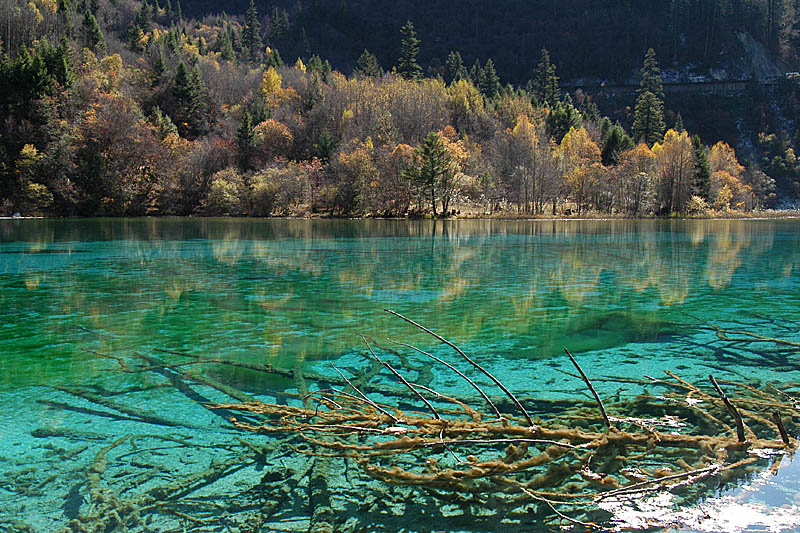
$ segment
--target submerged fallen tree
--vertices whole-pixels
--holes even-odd
[[[233,425],[248,432],[293,434],[306,444],[295,449],[311,455],[344,457],[358,464],[367,475],[387,483],[421,487],[449,502],[455,498],[501,512],[536,502],[544,505],[559,519],[590,526],[603,500],[631,498],[654,492],[682,490],[687,498],[700,498],[719,483],[746,476],[770,451],[793,450],[797,443],[788,435],[797,433],[796,400],[784,393],[760,390],[746,384],[724,381],[720,383],[737,393],[730,399],[713,375],[708,377],[714,392],[708,392],[668,371],[666,379],[647,378],[643,383],[668,389],[662,396],[641,394],[626,403],[616,403],[610,414],[573,355],[566,352],[595,400],[596,410],[583,403],[534,419],[511,391],[451,342],[407,318],[392,312],[453,348],[459,356],[503,391],[514,411],[502,413],[483,388],[451,364],[408,344],[402,344],[450,369],[479,393],[485,405],[474,405],[411,381],[376,354],[367,338],[362,339],[374,361],[389,371],[418,403],[418,410],[402,409],[386,390],[371,396],[334,367],[346,385],[339,388],[327,388],[304,394],[295,406],[257,401],[221,404],[214,407],[248,414],[249,422],[231,418]],[[403,394],[402,401],[408,403],[409,394]],[[727,421],[733,418],[735,431]]]

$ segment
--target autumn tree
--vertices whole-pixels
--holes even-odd
[[[655,157],[655,170],[658,182],[658,197],[662,212],[669,214],[685,212],[692,190],[692,184],[694,176],[694,147],[687,132],[679,132],[671,129],[666,132],[662,143],[656,143],[652,150]]]
[[[508,177],[508,192],[519,211],[530,214],[543,212],[545,200],[552,195],[550,178],[553,172],[552,158],[548,141],[542,124],[531,121],[527,115],[523,114],[517,118],[516,124],[501,137],[499,145],[500,165],[504,169],[503,174]]]
[[[576,205],[579,214],[585,212],[589,207],[596,193],[599,184],[600,174],[603,170],[601,162],[601,151],[596,142],[591,139],[586,129],[582,127],[578,129],[573,127],[566,134],[559,145],[556,153],[563,175],[564,185]]]
[[[616,168],[615,166],[616,180],[615,186],[618,190],[616,208],[621,212],[635,216],[641,216],[647,214],[656,208],[656,185],[654,171],[655,156],[647,144],[642,143],[637,146],[620,154]]]

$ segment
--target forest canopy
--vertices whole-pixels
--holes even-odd
[[[336,70],[327,54],[293,53],[287,39],[297,29],[296,18],[277,8],[264,15],[253,1],[241,15],[188,18],[179,1],[97,0],[12,0],[0,8],[3,50],[0,95],[3,120],[0,141],[0,213],[75,215],[301,215],[319,214],[377,216],[449,215],[464,206],[484,215],[499,211],[529,215],[597,212],[636,216],[754,209],[769,206],[779,194],[796,195],[800,190],[792,135],[759,127],[763,161],[740,161],[731,143],[713,141],[708,145],[685,129],[682,117],[670,111],[665,101],[659,56],[653,48],[639,49],[636,69],[639,86],[620,122],[603,116],[590,96],[561,89],[562,71],[546,47],[526,59],[532,67],[525,83],[506,83],[492,58],[468,64],[459,50],[449,51],[439,71],[425,60],[432,44],[422,39],[415,21],[393,22],[394,56],[363,48],[352,54],[353,70]]]

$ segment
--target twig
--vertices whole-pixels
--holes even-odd
[[[530,416],[516,397],[495,377],[489,372],[470,358],[459,348],[454,344],[424,326],[396,312],[388,309],[383,310],[398,317],[424,331],[452,348],[471,364],[495,383],[511,400],[522,413],[531,427],[535,425]]]
[[[573,356],[565,346],[564,349],[569,358],[580,374],[581,377],[590,390],[598,405],[606,425],[609,428],[613,427],[608,417],[602,402],[600,398],[589,379],[578,364]]]
[[[720,397],[728,410],[735,420],[738,440],[740,443],[746,441],[744,430],[744,425],[741,416],[736,408],[729,400],[724,392],[718,384],[713,375],[709,375],[709,378],[717,393]]]
[[[471,379],[456,368],[443,360],[410,344],[399,342],[389,339],[389,341],[395,344],[407,347],[431,358],[444,365],[456,373],[470,384],[484,399],[488,403],[499,419],[503,418],[498,409],[485,392]]]
[[[407,387],[421,400],[422,400],[431,411],[437,420],[441,420],[441,417],[431,403],[414,388],[403,376],[388,363],[382,360],[375,354],[366,338],[362,334],[361,337],[368,349],[370,353],[375,359],[379,363],[389,370]]]
[[[597,528],[598,526],[593,523],[583,522],[568,516],[557,510],[551,501],[534,493],[520,484],[517,485],[519,489],[534,500],[543,502],[548,505],[553,512],[561,518],[575,524],[590,528]]]
[[[648,480],[630,485],[600,494],[594,501],[597,502],[609,497],[630,494],[638,492],[636,489],[650,485],[667,481],[698,475],[714,473],[722,469],[722,465],[716,464],[701,469],[693,470],[676,474]]]
[[[355,392],[366,402],[375,409],[388,416],[396,423],[400,422],[397,418],[386,410],[377,405],[375,402],[370,399],[355,386],[332,362],[331,365],[334,369]]]

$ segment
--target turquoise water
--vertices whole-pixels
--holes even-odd
[[[710,372],[727,379],[800,382],[796,353],[721,341],[705,323],[800,342],[800,221],[385,221],[133,219],[129,220],[0,220],[0,515],[0,528],[59,529],[92,512],[86,475],[103,447],[126,435],[141,435],[110,450],[102,487],[124,496],[230,462],[242,468],[184,494],[203,523],[191,519],[153,507],[123,527],[158,530],[226,527],[241,531],[249,513],[264,506],[257,493],[278,480],[296,480],[261,530],[309,528],[307,489],[301,476],[302,464],[289,447],[275,447],[261,463],[246,455],[226,417],[203,407],[204,402],[230,400],[218,391],[195,386],[191,395],[163,372],[123,372],[116,358],[154,357],[171,362],[185,360],[166,350],[242,363],[330,373],[329,361],[354,375],[365,367],[359,334],[383,344],[395,338],[441,354],[447,353],[430,337],[383,311],[387,307],[440,332],[470,353],[512,389],[533,397],[584,398],[583,385],[558,370],[571,370],[561,351],[568,346],[590,376],[640,378],[673,370],[686,379],[700,381]],[[360,508],[357,496],[341,492],[333,503],[341,528],[352,530],[418,530],[403,520],[403,494],[390,504]],[[203,365],[190,370],[272,403],[297,388],[293,380],[232,365]],[[744,493],[770,511],[795,516],[800,473],[791,465],[777,470],[781,481]],[[330,481],[369,492],[369,483],[338,462]],[[501,529],[463,515],[437,530]],[[436,372],[432,382],[441,390],[461,386]],[[598,382],[601,394],[619,393],[620,383]],[[142,411],[172,425],[142,423]],[[124,404],[140,410],[133,414],[113,408]]]

